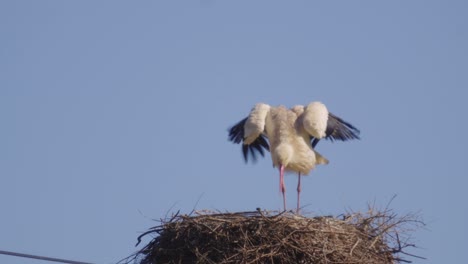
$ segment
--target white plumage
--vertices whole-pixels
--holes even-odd
[[[313,102],[305,107],[298,105],[290,109],[283,106],[274,107],[261,103],[256,104],[247,117],[232,127],[229,131],[229,139],[235,143],[243,142],[242,148],[245,161],[247,162],[250,155],[255,162],[257,153],[264,155],[264,150],[270,151],[273,164],[280,172],[280,189],[283,195],[283,204],[286,211],[285,187],[284,182],[284,171],[291,171],[299,173],[298,186],[297,211],[299,211],[301,186],[300,181],[302,175],[306,175],[319,164],[328,164],[328,160],[313,149],[320,139],[325,138],[332,140],[339,140],[358,139],[359,130],[350,124],[328,112],[326,106],[319,102]]]
[[[312,102],[305,108],[302,122],[305,129],[310,135],[316,138],[320,139],[326,137],[326,132],[328,117],[328,111],[326,107],[323,103],[317,102]]]
[[[248,145],[252,143],[264,131],[267,114],[269,113],[270,107],[269,105],[258,103],[251,111],[244,126],[244,144]]]

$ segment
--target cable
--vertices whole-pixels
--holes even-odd
[[[71,264],[92,264],[94,263],[76,261],[63,259],[54,258],[41,256],[26,254],[13,252],[0,250],[0,254],[14,256],[20,257],[27,258],[37,259],[47,261],[64,263]]]

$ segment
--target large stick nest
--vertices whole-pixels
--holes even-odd
[[[408,243],[408,224],[423,224],[413,215],[400,217],[388,210],[378,212],[371,210],[366,213],[350,213],[336,217],[328,216],[306,217],[287,212],[279,213],[257,210],[258,211],[230,213],[196,212],[191,215],[182,215],[176,214],[167,220],[161,220],[161,224],[152,228],[138,238],[138,244],[144,236],[151,234],[155,237],[136,254],[126,259],[126,263],[154,264],[159,263],[295,263],[391,263],[410,262],[400,256],[418,257],[405,252],[405,248],[415,246]]]

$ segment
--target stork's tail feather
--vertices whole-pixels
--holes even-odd
[[[329,160],[327,159],[319,153],[318,152],[314,150],[314,151],[316,158],[316,164],[322,164],[324,165],[329,163]]]

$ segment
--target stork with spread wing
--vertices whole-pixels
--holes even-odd
[[[313,102],[306,106],[297,105],[290,109],[283,106],[274,107],[261,103],[256,104],[248,116],[229,129],[229,140],[238,144],[242,142],[242,151],[246,163],[250,157],[255,161],[258,153],[263,157],[266,151],[270,151],[274,167],[278,168],[280,172],[280,189],[282,193],[284,210],[286,210],[284,171],[298,172],[297,201],[297,212],[299,212],[300,205],[301,175],[307,175],[319,164],[328,164],[329,161],[314,149],[318,142],[324,138],[332,141],[337,140],[345,141],[353,139],[359,139],[359,130],[349,123],[329,112],[324,104],[319,102]]]

